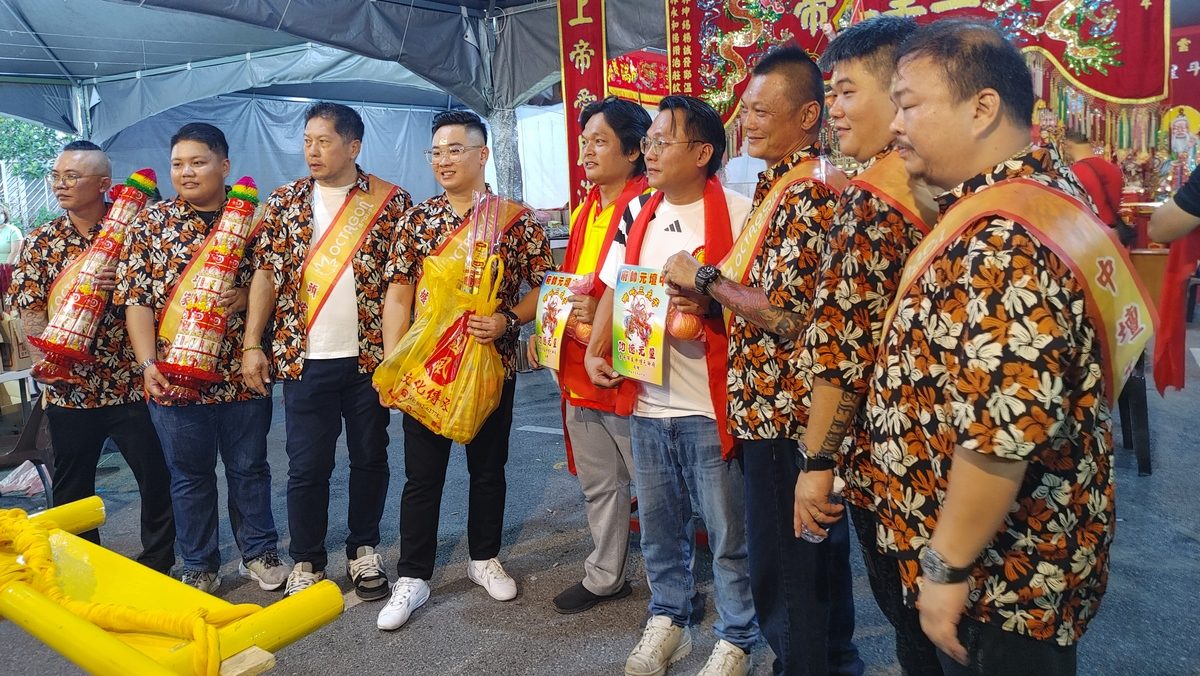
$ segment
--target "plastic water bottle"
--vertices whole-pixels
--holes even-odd
[[[842,494],[846,485],[844,480],[840,477],[836,476],[834,477],[832,493],[829,496],[829,502],[839,505],[842,501]],[[802,526],[800,537],[806,541],[812,543],[822,543],[827,537],[810,532],[807,528]],[[826,530],[833,525],[831,524],[825,526]],[[846,518],[843,513],[842,518]]]

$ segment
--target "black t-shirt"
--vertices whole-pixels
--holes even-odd
[[[1179,207],[1193,216],[1200,217],[1200,165],[1192,173],[1189,178],[1176,194],[1173,198],[1175,202]]]

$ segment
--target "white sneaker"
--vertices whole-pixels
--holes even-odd
[[[684,658],[690,653],[692,646],[690,631],[686,628],[675,625],[669,616],[654,616],[648,622],[641,638],[627,659],[625,666],[625,676],[660,676],[666,672],[668,666]]]
[[[484,561],[469,561],[467,569],[468,578],[473,582],[485,588],[493,599],[501,601],[508,601],[514,599],[517,594],[516,583],[504,570],[498,559],[494,558]]]
[[[239,563],[239,575],[251,579],[257,582],[262,590],[273,591],[282,588],[289,578],[289,570],[279,559],[277,551],[272,549],[249,561],[243,561]]]
[[[418,578],[406,577],[400,577],[392,588],[391,597],[379,614],[377,620],[377,628],[389,631],[398,629],[406,623],[414,610],[422,606],[428,599],[430,595],[430,588],[427,581]]]
[[[698,672],[697,676],[746,676],[749,672],[752,665],[751,655],[735,645],[721,638],[716,644],[709,658],[702,669]]]
[[[309,588],[315,584],[325,579],[325,571],[314,572],[312,564],[307,562],[296,563],[287,580],[284,595],[291,596],[299,592]]]

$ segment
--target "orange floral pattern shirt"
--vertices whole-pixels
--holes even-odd
[[[261,230],[253,246],[258,267],[272,272],[277,295],[274,314],[274,339],[269,341],[275,372],[281,379],[300,379],[307,345],[307,309],[300,296],[303,264],[311,248],[313,236],[313,194],[315,181],[310,177],[279,187],[266,200]],[[382,306],[388,283],[384,272],[394,240],[397,223],[412,204],[410,194],[401,187],[384,207],[363,244],[351,261],[358,304],[359,373],[371,374],[383,359],[382,326]],[[359,168],[355,186],[361,190],[369,190],[369,176]]]
[[[142,401],[142,378],[136,371],[136,361],[126,333],[123,307],[110,302],[104,310],[91,351],[97,360],[89,363],[76,363],[72,370],[85,380],[82,386],[53,385],[44,388],[47,403],[66,408],[90,409]],[[85,252],[100,229],[98,223],[87,237],[82,235],[65,214],[39,227],[32,232],[13,271],[12,281],[8,293],[10,304],[25,310],[46,312],[51,285],[69,264]]]
[[[437,251],[470,215],[470,210],[461,217],[454,210],[443,192],[415,206],[405,214],[398,228],[395,244],[385,275],[391,283],[414,286],[419,282],[425,258]],[[537,289],[547,273],[555,268],[548,240],[542,227],[528,210],[501,237],[496,252],[504,264],[498,297],[501,309],[511,309],[520,301],[527,289]],[[516,331],[508,331],[494,342],[503,363],[507,379],[516,374],[518,337]]]
[[[199,251],[210,231],[216,224],[209,226],[185,200],[177,197],[154,204],[140,212],[129,225],[129,231],[117,270],[117,285],[111,301],[117,305],[149,307],[154,310],[159,358],[165,355],[170,346],[157,332],[157,328],[170,296],[187,266]],[[200,399],[193,404],[213,404],[254,399],[262,396],[249,389],[243,382],[241,374],[241,348],[244,331],[244,313],[228,314],[226,333],[217,362],[217,370],[222,379],[199,389]],[[238,287],[248,287],[254,268],[248,254],[239,267],[236,283]],[[189,405],[188,401],[159,402],[165,405]]]
[[[741,439],[802,438],[811,402],[811,379],[798,358],[802,342],[777,336],[734,314],[728,332],[729,362],[726,376],[729,392],[727,416],[731,436]],[[747,286],[764,289],[771,306],[806,316],[815,292],[821,250],[832,226],[836,194],[823,183],[805,179],[788,188],[770,220],[758,258],[752,263]],[[817,156],[818,148],[810,146],[794,152],[779,163],[760,173],[752,206],[758,208],[775,182],[796,165]]]
[[[812,322],[806,334],[802,365],[809,369],[813,377],[820,377],[847,391],[865,395],[873,366],[883,320],[895,294],[903,267],[910,253],[923,238],[923,233],[885,200],[852,182],[841,195],[834,215],[834,225],[822,257],[820,280],[812,310]],[[849,452],[843,465],[846,482],[845,499],[859,507],[873,509],[872,485],[878,481],[871,458],[869,438],[860,413],[851,429],[852,441],[842,447]],[[891,150],[886,150],[867,162],[864,171]]]
[[[1101,345],[1090,317],[1084,312],[1085,288],[1067,264],[1021,225],[998,216],[983,219],[965,229],[899,299],[895,322],[882,340],[879,358],[871,378],[866,410],[878,480],[872,488],[879,520],[877,543],[881,551],[898,558],[907,598],[915,601],[919,568],[916,558],[935,532],[956,447],[1029,463],[1014,504],[999,531],[977,559],[970,580],[970,616],[1026,637],[1069,645],[1078,639],[1097,610],[1106,587],[1109,549],[1115,525],[1111,421],[1103,387]],[[968,181],[938,199],[943,211],[960,199],[1009,177],[1025,177],[1089,202],[1079,184],[1051,152],[1040,149],[1019,155]]]

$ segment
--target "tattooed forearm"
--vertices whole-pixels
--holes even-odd
[[[782,338],[796,340],[802,335],[804,328],[804,316],[775,307],[770,304],[763,289],[745,287],[722,276],[708,288],[709,294],[724,307],[755,325]]]
[[[835,409],[832,420],[821,444],[820,453],[833,455],[838,453],[858,410],[862,403],[863,397],[851,391],[843,391]]]
[[[23,329],[27,336],[40,336],[45,329],[48,323],[47,313],[44,311],[38,311],[22,309],[20,315]],[[41,351],[31,345],[30,348],[32,357],[36,360],[45,358]]]

